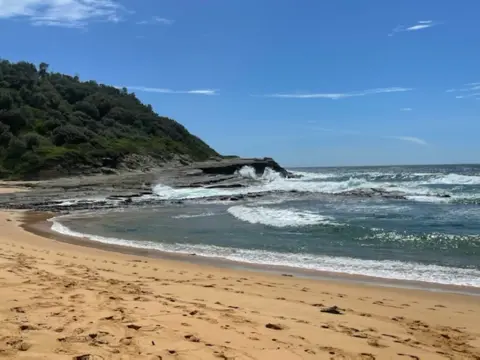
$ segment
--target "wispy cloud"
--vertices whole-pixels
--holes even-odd
[[[361,91],[356,92],[336,93],[278,93],[272,94],[262,95],[263,97],[280,98],[312,99],[327,99],[336,100],[353,97],[357,97],[378,94],[387,93],[404,92],[414,90],[410,88],[396,87],[390,87],[388,88],[382,88],[372,89]]]
[[[408,107],[404,107],[406,108],[401,108],[400,111],[402,111],[406,112],[413,111],[413,109]]]
[[[477,100],[480,96],[480,83],[478,82],[473,82],[465,84],[460,88],[454,88],[446,90],[447,93],[459,93],[454,97],[457,99],[472,98],[476,98]]]
[[[423,21],[418,21],[416,24],[408,26],[402,25],[400,25],[394,28],[388,35],[389,36],[393,36],[397,33],[402,32],[410,32],[422,30],[433,27],[441,24],[437,22],[433,22],[432,20],[421,20]]]
[[[169,94],[182,94],[201,95],[205,95],[210,96],[215,95],[219,95],[218,90],[214,89],[206,89],[184,90],[176,90],[165,88],[157,88],[138,86],[115,86],[118,88],[122,88],[124,87],[132,91],[148,92],[152,93]]]
[[[464,95],[457,95],[456,98],[459,99],[474,97],[480,97],[480,92],[478,93],[471,93]]]
[[[382,138],[388,138],[393,139],[410,142],[415,143],[421,145],[428,145],[428,143],[424,140],[420,138],[416,137],[406,136],[382,136]]]
[[[340,130],[327,128],[317,127],[309,127],[308,129],[311,131],[329,132],[341,135],[349,135],[367,137],[374,137],[382,139],[391,139],[408,142],[413,143],[418,145],[427,146],[428,144],[426,140],[417,137],[409,136],[384,135],[372,134],[354,130]]]
[[[153,25],[157,24],[164,25],[170,25],[174,24],[175,21],[174,20],[156,16],[155,16],[148,20],[146,20],[138,21],[137,24],[140,25]]]
[[[0,19],[17,18],[22,18],[28,20],[31,24],[39,26],[57,26],[75,28],[83,28],[93,21],[116,22],[120,21],[126,9],[115,0],[0,0]]]

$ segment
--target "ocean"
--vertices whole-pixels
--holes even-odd
[[[54,219],[52,229],[64,234],[80,236],[105,243],[237,261],[245,263],[287,267],[390,279],[421,281],[440,284],[480,287],[480,165],[436,165],[430,166],[350,167],[289,169],[301,178],[285,179],[269,169],[260,177],[250,168],[243,168],[239,175],[252,179],[252,185],[246,188],[233,189],[189,188],[176,189],[160,184],[154,186],[153,200],[179,200],[166,206],[163,202],[143,207],[119,209],[94,213],[79,213]],[[211,201],[207,197],[232,196],[246,193],[269,194],[261,197],[236,201]],[[365,196],[372,193],[372,188],[387,196]]]

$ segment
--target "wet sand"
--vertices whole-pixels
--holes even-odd
[[[342,281],[322,280],[213,266],[209,264],[163,258],[158,259],[111,251],[107,248],[93,248],[55,239],[47,232],[28,233],[22,227],[46,218],[45,214],[26,216],[20,212],[0,212],[0,323],[0,358],[31,359],[65,359],[90,354],[90,359],[438,359],[480,359],[480,302],[477,296],[388,287]],[[321,312],[331,306],[338,306],[329,312]]]

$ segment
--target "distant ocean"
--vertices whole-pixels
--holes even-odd
[[[256,180],[252,186],[242,189],[174,189],[158,183],[154,188],[155,198],[161,199],[190,200],[173,205],[161,205],[91,214],[86,213],[54,219],[53,229],[61,233],[87,237],[94,241],[216,258],[221,258],[249,263],[286,266],[296,268],[362,275],[391,279],[422,281],[444,284],[480,287],[480,165],[456,165],[452,166],[406,166],[343,168],[312,168],[291,170],[303,177],[296,179],[284,179],[271,170],[260,177],[255,176],[253,169],[245,168],[240,171],[241,175]],[[371,188],[406,195],[407,200],[345,196],[338,195],[346,191]],[[269,196],[243,201],[204,201],[206,196],[267,192],[273,192]]]

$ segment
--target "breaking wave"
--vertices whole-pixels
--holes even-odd
[[[263,207],[239,206],[234,206],[227,209],[228,213],[240,220],[253,224],[261,224],[269,226],[281,228],[286,227],[298,227],[316,225],[322,224],[327,225],[332,225],[336,224],[332,222],[333,218],[307,211],[301,211],[293,209],[278,209]]]
[[[436,184],[443,185],[441,184],[450,185],[480,185],[480,176],[472,176],[456,174],[448,174],[446,175],[437,177],[429,180],[427,183],[432,184]]]
[[[297,192],[304,193],[337,194],[353,191],[368,191],[372,189],[380,190],[387,194],[392,193],[401,194],[411,201],[440,203],[451,202],[480,203],[480,188],[476,191],[471,191],[480,185],[480,176],[474,175],[427,173],[388,173],[359,171],[336,174],[332,172],[326,173],[292,172],[300,178],[283,178],[279,173],[267,168],[262,175],[258,175],[252,167],[246,166],[236,172],[242,177],[253,180],[249,186],[243,188],[223,189],[217,189],[209,187],[191,188],[173,188],[160,184],[154,186],[153,191],[159,198],[170,200],[195,199],[214,197],[230,196],[269,192]]]
[[[253,167],[249,166],[243,166],[241,169],[236,172],[239,175],[244,178],[260,181],[264,181],[269,182],[277,180],[282,178],[282,177],[279,173],[275,171],[270,168],[266,168],[263,174],[262,175],[258,175]]]

